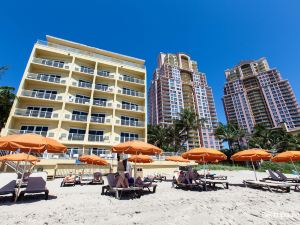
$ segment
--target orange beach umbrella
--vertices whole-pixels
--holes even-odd
[[[79,159],[82,162],[86,162],[87,164],[91,164],[96,165],[105,166],[109,164],[106,160],[98,156],[94,155],[82,155],[84,156],[80,156]]]
[[[161,154],[162,152],[163,151],[159,148],[151,144],[146,143],[141,141],[130,141],[122,143],[116,145],[112,147],[112,152],[115,153],[132,154],[134,154],[139,155],[137,154],[150,155]]]
[[[191,162],[189,160],[182,158],[184,157],[178,156],[169,156],[168,158],[167,156],[165,160],[167,161],[182,162]]]
[[[0,149],[2,150],[15,151],[19,149],[23,152],[29,152],[42,153],[47,150],[48,153],[63,153],[67,151],[67,147],[58,142],[53,139],[41,136],[42,135],[32,134],[18,134],[16,135],[9,135],[4,137],[0,137]]]
[[[278,154],[274,157],[272,159],[273,162],[290,162],[292,163],[294,167],[297,172],[298,175],[300,176],[300,175],[297,168],[296,167],[294,163],[295,162],[300,161],[300,151],[286,151]]]
[[[227,158],[227,156],[225,154],[218,150],[210,148],[196,148],[191,150],[190,150],[182,154],[182,157],[186,159],[193,160],[214,161],[217,160],[219,161],[228,159]]]
[[[19,161],[17,162],[23,161],[36,162],[40,161],[37,157],[23,153],[19,153],[17,154],[13,154],[5,155],[1,157],[0,156],[0,161]]]
[[[263,149],[258,149],[254,148],[254,149],[243,150],[243,151],[238,152],[231,156],[231,160],[236,161],[251,161],[251,162],[255,176],[256,181],[257,179],[255,168],[253,162],[254,161],[266,160],[270,160],[272,157],[272,155],[265,150]]]
[[[153,160],[150,156],[146,155],[133,155],[127,159],[129,160],[127,161],[138,163],[149,163],[153,162]]]

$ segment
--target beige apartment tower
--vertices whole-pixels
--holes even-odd
[[[23,75],[17,94],[17,99],[14,103],[5,128],[1,131],[1,135],[24,133],[34,133],[53,138],[68,146],[68,154],[72,157],[76,157],[81,154],[94,154],[99,155],[106,154],[112,145],[130,140],[139,140],[146,141],[146,112],[145,108],[146,102],[146,69],[143,60],[95,48],[50,36],[47,36],[47,41],[38,41],[34,46]]]

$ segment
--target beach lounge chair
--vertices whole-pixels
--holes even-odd
[[[198,187],[203,186],[205,188],[202,184],[203,183],[190,183],[186,184],[186,183],[179,182],[179,173],[175,173],[173,177],[172,187],[184,189],[191,189],[200,188]]]
[[[82,185],[91,184],[93,182],[94,176],[93,174],[82,174],[80,180],[80,184]]]
[[[221,184],[225,189],[228,189],[229,188],[229,184],[228,180],[222,179],[200,179],[202,182],[208,184],[210,187],[215,188],[217,184]]]
[[[284,175],[284,174],[279,171],[275,171],[268,169],[270,170],[266,170],[266,171],[269,175],[269,177],[261,179],[264,181],[272,180],[273,181],[291,182],[293,182],[300,183],[300,179],[298,178],[289,178]]]
[[[45,200],[49,199],[48,198],[49,191],[46,187],[47,173],[45,172],[38,172],[36,173],[32,173],[29,177],[27,186],[24,191],[23,189],[20,193],[18,197],[19,200],[23,198],[25,194],[30,193],[28,194],[33,194],[44,193],[45,195]]]
[[[7,195],[12,194],[13,199],[14,201],[16,193],[15,190],[16,186],[17,174],[15,173],[1,173],[0,176],[0,195]]]
[[[268,182],[262,181],[248,180],[244,180],[243,183],[244,183],[246,187],[260,188],[263,189],[265,188],[272,192],[272,189],[281,190],[283,192],[290,192],[291,186],[293,186],[294,185],[290,183],[280,182]]]
[[[104,186],[102,186],[102,190],[101,195],[110,194],[114,194],[117,199],[120,199],[123,193],[129,192],[134,193],[135,197],[140,197],[143,189],[142,187],[134,187],[122,188],[118,188],[116,187],[116,183],[115,174],[111,173],[107,175],[107,177],[108,185]]]
[[[96,172],[92,175],[94,176],[92,182],[90,183],[94,184],[98,184],[103,185],[104,184],[104,180],[102,178],[102,174],[100,172]]]
[[[69,176],[65,177],[61,183],[61,187],[70,186],[75,186],[76,182],[76,178],[73,174],[70,178],[71,173]]]
[[[136,187],[143,187],[141,188],[146,189],[150,192],[155,193],[156,191],[157,184],[155,184],[151,182],[145,182],[140,179],[140,180],[139,182],[137,177],[137,180],[135,184]],[[151,190],[152,187],[152,192]]]

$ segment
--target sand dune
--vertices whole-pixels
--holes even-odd
[[[187,191],[171,188],[171,183],[166,182],[158,183],[157,193],[144,195],[140,199],[126,200],[118,200],[110,196],[101,196],[101,186],[91,186],[59,187],[61,180],[50,181],[47,185],[50,191],[50,199],[46,202],[40,195],[34,198],[30,197],[26,197],[22,202],[16,204],[12,204],[5,198],[0,198],[1,224],[85,224],[89,225],[98,224],[109,224],[113,225],[120,224],[155,224],[159,225],[164,224],[178,224],[182,225],[189,224],[287,224],[300,224],[300,193],[293,190],[289,193],[274,193],[267,191],[252,189],[239,186],[244,178],[253,179],[253,172],[249,171],[223,171],[218,173],[227,175],[230,183],[235,185],[230,187],[229,190],[222,189],[215,191],[202,192],[192,191]],[[259,173],[259,178],[266,177],[265,173]]]

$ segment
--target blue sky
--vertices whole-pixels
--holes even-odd
[[[15,1],[11,0],[1,2],[0,23],[1,27],[0,44],[0,65],[9,65],[10,69],[0,81],[0,85],[18,86],[33,45],[37,39],[44,39],[47,34],[116,52],[145,59],[147,68],[149,82],[156,64],[158,52],[187,52],[194,60],[198,60],[199,71],[206,72],[208,83],[212,86],[218,114],[221,121],[226,121],[221,100],[224,82],[224,70],[237,64],[240,60],[251,59],[257,59],[264,56],[268,59],[270,66],[278,68],[284,78],[289,79],[298,99],[300,98],[300,87],[299,83],[300,67],[300,0],[285,1],[281,0],[189,0],[151,0],[147,1],[135,0],[62,1]]]

